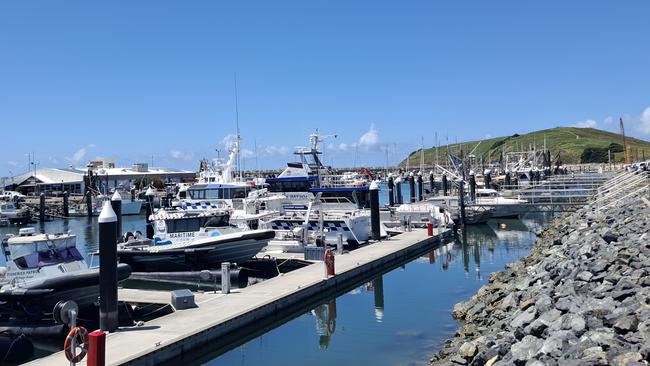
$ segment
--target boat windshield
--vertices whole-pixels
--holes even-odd
[[[85,260],[74,244],[74,239],[65,239],[67,240],[49,241],[43,241],[27,243],[14,244],[10,245],[10,249],[14,263],[21,269],[31,269],[75,261]]]
[[[229,226],[229,215],[218,215],[220,216],[199,217],[195,217],[165,220],[166,229],[167,233],[190,232],[195,232],[205,227],[220,227]]]
[[[204,199],[230,199],[245,198],[247,193],[247,187],[230,187],[226,188],[190,188],[187,192],[191,198],[195,200]]]

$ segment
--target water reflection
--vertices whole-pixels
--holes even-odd
[[[336,299],[332,299],[327,303],[321,305],[312,310],[311,313],[316,317],[316,328],[319,339],[319,349],[326,349],[329,347],[330,341],[336,329]]]

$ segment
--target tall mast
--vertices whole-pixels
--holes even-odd
[[[239,178],[242,179],[242,174],[240,156],[240,139],[241,141],[239,125],[238,108],[238,97],[237,82],[236,71],[234,74],[235,102],[235,107],[236,129],[236,140],[235,144],[236,152],[236,161],[237,169],[239,173]]]

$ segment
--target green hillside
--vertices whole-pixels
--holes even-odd
[[[607,151],[612,150],[612,162],[624,162],[624,156],[621,135],[606,131],[590,128],[558,127],[557,128],[542,130],[520,135],[516,134],[511,136],[492,138],[479,141],[469,141],[448,146],[452,153],[458,155],[462,147],[463,155],[469,154],[472,150],[477,159],[489,160],[498,160],[501,152],[528,150],[534,146],[538,149],[542,149],[546,138],[546,145],[554,158],[559,152],[561,160],[564,164],[586,162],[607,162]],[[646,159],[650,159],[650,142],[628,137],[627,142],[631,150],[631,155],[634,160],[638,152],[638,156],[642,157],[645,152]],[[425,164],[435,163],[435,147],[425,148],[424,155]],[[409,155],[409,166],[418,166],[420,162],[420,148]],[[440,146],[438,155],[441,163],[446,162],[447,146]],[[399,165],[406,165],[406,158]]]

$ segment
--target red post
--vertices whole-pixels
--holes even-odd
[[[94,331],[89,334],[89,342],[87,358],[87,366],[105,366],[105,345],[106,333],[98,330],[99,331]]]
[[[329,249],[326,249],[324,255],[324,261],[326,269],[326,275],[329,279],[329,277],[333,277],[335,274],[335,261],[333,252]]]
[[[428,223],[427,226],[427,232],[428,236],[433,236],[433,225],[432,223]]]

